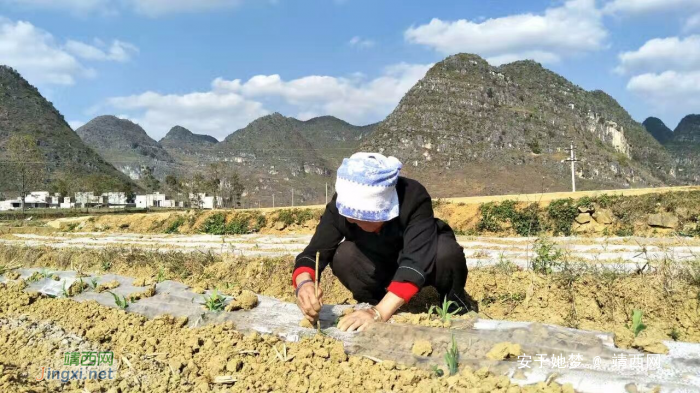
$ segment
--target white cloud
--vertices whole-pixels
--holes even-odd
[[[684,28],[683,28],[685,32],[698,31],[700,31],[700,13],[691,16],[687,19],[686,19],[684,24]]]
[[[428,24],[412,27],[405,31],[404,36],[408,42],[427,46],[441,53],[450,55],[460,52],[476,53],[484,57],[493,64],[499,64],[505,61],[530,58],[545,63],[553,63],[564,57],[604,48],[608,33],[602,24],[602,14],[596,7],[595,0],[569,0],[561,6],[545,10],[543,14],[520,14],[485,20],[481,22],[465,20],[449,21],[434,19]]]
[[[365,48],[370,48],[375,46],[376,42],[370,39],[366,39],[359,36],[354,36],[349,40],[348,44],[353,47],[364,49]]]
[[[667,71],[660,73],[648,73],[635,76],[631,78],[627,85],[629,90],[640,95],[656,107],[664,110],[682,113],[686,114],[697,111],[697,107],[700,106],[700,70],[687,72]]]
[[[230,81],[218,78],[213,83],[214,91],[231,91],[250,98],[267,99],[282,98],[286,104],[293,106],[298,112],[298,117],[307,117],[318,114],[333,115],[355,124],[364,124],[380,120],[392,111],[406,92],[423,76],[432,65],[408,64],[402,63],[385,68],[382,75],[373,79],[369,79],[361,74],[355,74],[347,78],[343,77],[321,76],[314,75],[286,81],[278,75],[257,75],[244,82],[238,79]]]
[[[175,125],[180,125],[200,133],[205,133],[221,139],[258,117],[269,113],[260,103],[246,99],[238,94],[230,92],[197,92],[181,95],[165,95],[149,91],[138,95],[123,97],[115,97],[108,100],[108,105],[126,113],[122,115],[138,123],[153,137],[158,139],[165,135],[169,129]]]
[[[35,84],[47,84],[70,85],[74,84],[77,78],[94,76],[94,71],[84,66],[73,56],[62,48],[51,34],[27,22],[20,21],[14,22],[0,17],[0,63],[16,68],[26,79]]]
[[[72,85],[80,78],[90,78],[96,76],[96,71],[79,60],[93,61],[96,60],[126,62],[138,49],[131,44],[115,40],[106,52],[94,46],[71,40],[63,45],[50,33],[24,21],[14,21],[0,17],[0,63],[16,68],[31,83],[41,85],[53,84],[58,85]]]
[[[205,133],[221,139],[259,117],[275,110],[304,120],[321,115],[333,115],[355,124],[366,124],[381,120],[393,110],[403,96],[427,71],[431,65],[397,64],[384,69],[382,75],[372,79],[358,73],[345,77],[320,76],[314,75],[285,81],[278,75],[257,75],[244,82],[240,79],[228,80],[219,77],[212,82],[210,91],[190,93],[182,95],[167,95],[151,92],[125,97],[113,97],[105,105],[93,108],[93,114],[118,111],[139,124],[154,138],[160,138],[174,125],[179,124],[198,133]]]
[[[131,59],[132,55],[136,54],[139,50],[135,45],[117,40],[113,41],[109,48],[103,49],[97,46],[90,45],[79,41],[69,40],[65,46],[66,50],[78,57],[88,60],[125,62]],[[105,46],[98,39],[97,44],[100,46]]]
[[[638,50],[621,53],[619,56],[620,63],[615,71],[621,74],[625,74],[636,71],[642,72],[672,70],[683,71],[700,69],[700,35],[694,35],[685,38],[673,37],[651,39],[641,46]]]
[[[618,56],[620,61],[616,71],[621,74],[628,74],[632,76],[627,84],[627,89],[651,105],[656,114],[670,118],[678,118],[690,113],[695,113],[700,105],[700,35],[695,35],[682,38],[674,37],[650,39],[637,50],[622,53]]]
[[[607,3],[604,7],[604,12],[609,13],[622,14],[620,13],[631,14],[640,14],[658,12],[682,10],[686,10],[690,8],[699,9],[700,5],[697,0],[614,0]]]

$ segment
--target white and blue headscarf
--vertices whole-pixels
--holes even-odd
[[[399,215],[399,202],[396,187],[398,178],[402,165],[400,161],[394,157],[386,157],[377,153],[356,153],[349,158],[345,158],[337,171],[336,190],[337,194],[336,205],[340,215],[362,221],[377,222],[383,222],[391,220]]]

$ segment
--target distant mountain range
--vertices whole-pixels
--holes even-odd
[[[679,176],[688,179],[692,182],[696,183],[700,183],[700,115],[694,114],[683,118],[673,132],[659,119],[652,117],[646,119],[643,123],[648,131],[661,143],[663,144],[673,157],[678,168]]]
[[[78,135],[73,131],[53,105],[41,96],[38,90],[27,82],[18,72],[8,66],[0,66],[0,161],[10,159],[6,146],[12,135],[27,135],[35,139],[43,157],[42,171],[46,173],[45,189],[49,189],[49,182],[60,180],[74,188],[91,189],[98,183],[112,189],[126,189],[135,186],[130,180],[84,143]],[[12,164],[6,162],[1,165],[0,178],[0,192],[12,193],[17,191],[15,184],[16,174],[12,168]]]
[[[157,142],[148,136],[140,126],[130,121],[110,116],[99,116],[77,130],[85,143],[94,149],[115,166],[135,180],[139,179],[142,167],[152,167],[156,176],[162,179],[170,173],[186,181],[194,173],[207,171],[209,163],[225,162],[233,166],[240,175],[246,187],[246,195],[249,199],[266,203],[273,193],[278,194],[279,203],[291,204],[291,193],[294,188],[296,203],[313,202],[318,203],[325,190],[325,183],[332,183],[332,175],[344,156],[351,154],[363,139],[374,130],[374,125],[358,127],[331,116],[326,116],[303,121],[273,113],[255,120],[247,126],[233,133],[220,142],[211,136],[196,134],[181,126],[174,126],[163,139]]]
[[[436,197],[570,190],[569,144],[574,143],[579,161],[576,165],[579,190],[700,183],[700,164],[697,159],[700,142],[700,116],[692,115],[685,118],[673,132],[658,119],[649,117],[643,125],[635,121],[612,97],[601,91],[587,91],[532,61],[520,61],[494,68],[477,55],[458,54],[439,62],[406,94],[392,113],[383,122],[358,127],[330,115],[303,121],[276,113],[259,118],[220,141],[210,136],[198,134],[176,125],[159,141],[154,141],[138,124],[112,116],[99,116],[72,133],[60,114],[17,74],[6,67],[0,69],[0,158],[3,144],[12,133],[35,132],[57,176],[66,162],[72,162],[85,173],[93,172],[128,183],[128,176],[138,180],[142,166],[153,167],[157,178],[172,174],[186,181],[196,172],[205,173],[211,163],[226,162],[239,173],[246,187],[245,200],[270,205],[274,193],[277,205],[289,205],[294,190],[295,204],[322,202],[326,183],[332,186],[335,171],[343,158],[357,151],[375,151],[398,157],[405,164],[402,173],[422,181]]]

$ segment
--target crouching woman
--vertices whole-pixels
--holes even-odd
[[[344,331],[364,330],[370,323],[387,321],[423,287],[434,286],[441,297],[453,301],[464,311],[475,309],[475,304],[464,291],[468,271],[462,247],[458,244],[451,228],[444,222],[434,217],[430,195],[418,181],[399,176],[401,164],[396,158],[373,153],[357,153],[343,161],[337,172],[336,193],[328,204],[309,244],[296,259],[292,280],[299,308],[310,322],[315,323],[319,317],[323,295],[319,288],[318,298],[314,289],[316,253],[320,252],[319,275],[328,265],[339,280],[352,294],[356,301],[373,305],[370,309],[358,310],[340,320],[337,328]]]

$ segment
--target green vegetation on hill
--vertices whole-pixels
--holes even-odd
[[[38,91],[10,67],[0,66],[0,160],[4,169],[11,166],[8,145],[11,137],[25,135],[35,140],[42,157],[41,164],[45,173],[42,188],[46,189],[57,183],[62,183],[61,188],[68,188],[72,190],[97,188],[101,184],[110,184],[113,190],[124,190],[133,188],[133,183],[94,151],[84,144],[78,135],[72,130],[63,117]],[[16,180],[17,172],[8,169],[0,172],[0,192],[11,194],[19,193]]]
[[[645,128],[659,143],[664,144],[673,139],[673,131],[666,126],[663,121],[655,117],[649,117],[642,123]]]
[[[167,173],[177,173],[180,169],[167,151],[157,142],[148,136],[144,129],[129,120],[118,118],[114,116],[99,116],[76,130],[76,132],[84,142],[117,168],[133,178],[140,178],[143,174],[141,168],[146,167],[152,168],[153,175],[162,179]]]
[[[403,98],[397,107],[362,144],[361,149],[367,151],[382,151],[402,159],[405,174],[423,182],[434,194],[436,189],[440,196],[505,194],[563,190],[570,187],[569,166],[561,162],[568,156],[566,150],[572,140],[576,146],[578,156],[584,160],[577,165],[580,189],[620,188],[647,185],[675,184],[674,164],[669,154],[610,96],[600,91],[588,92],[532,61],[520,61],[494,68],[477,55],[457,54],[437,63]]]
[[[684,117],[673,132],[659,119],[651,117],[645,120],[644,125],[648,132],[663,144],[673,158],[677,166],[677,176],[693,183],[700,183],[700,115],[689,115]]]

